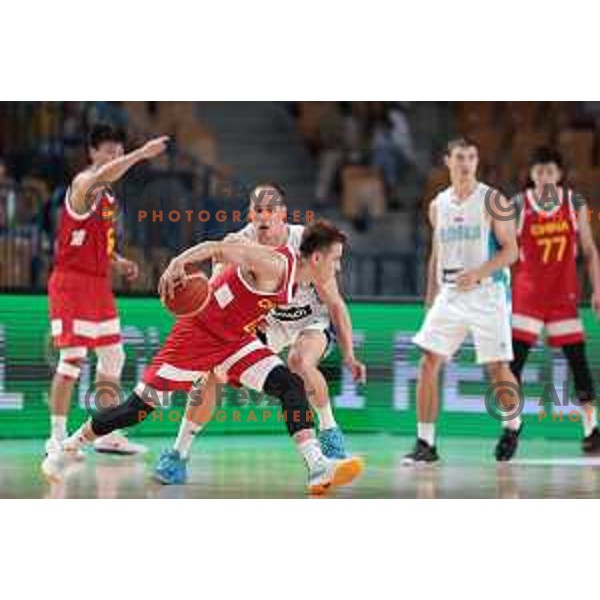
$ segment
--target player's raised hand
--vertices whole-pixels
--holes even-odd
[[[176,259],[173,259],[159,280],[158,291],[161,298],[173,298],[176,286],[186,284],[186,275],[183,262]]]
[[[144,144],[141,148],[141,153],[145,159],[150,159],[156,157],[164,151],[169,140],[169,136],[160,136],[149,141]]]
[[[358,360],[354,357],[347,357],[344,362],[346,366],[350,369],[353,379],[356,383],[360,383],[362,384],[366,383],[366,379],[367,373],[366,365]]]

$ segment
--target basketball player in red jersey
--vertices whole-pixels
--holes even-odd
[[[578,237],[593,289],[591,301],[594,312],[600,314],[600,261],[588,219],[587,209],[581,197],[574,199],[572,190],[558,186],[563,176],[563,164],[561,154],[552,149],[543,147],[533,153],[530,163],[530,175],[533,185],[513,199],[518,210],[518,231],[520,246],[520,258],[514,269],[513,294],[513,340],[514,358],[511,367],[516,377],[520,379],[529,351],[545,326],[549,345],[553,347],[561,347],[573,376],[578,406],[580,405],[584,434],[582,447],[584,454],[600,453],[600,437],[594,400],[593,382],[585,351],[585,336],[577,305],[579,295],[576,262]]]
[[[357,458],[329,459],[324,456],[314,432],[313,421],[302,378],[290,370],[256,335],[256,330],[269,311],[278,306],[289,304],[298,285],[331,281],[339,267],[346,237],[338,228],[324,221],[318,221],[306,227],[298,254],[285,245],[276,249],[252,243],[205,242],[189,249],[174,259],[161,278],[159,289],[161,296],[172,295],[176,282],[185,281],[185,264],[210,260],[229,264],[211,283],[211,296],[205,308],[196,316],[178,319],[164,345],[145,372],[142,380],[128,399],[115,408],[99,411],[62,445],[66,453],[76,451],[99,436],[106,435],[118,428],[131,426],[139,422],[164,401],[167,394],[178,390],[189,392],[197,379],[213,370],[231,384],[262,392],[281,400],[287,428],[307,466],[310,492],[320,494],[332,487],[349,483],[362,472],[362,461]]]
[[[116,254],[114,220],[116,201],[107,186],[121,178],[132,166],[143,160],[152,158],[164,151],[167,137],[160,137],[125,155],[123,134],[107,125],[99,125],[93,127],[89,137],[90,166],[75,177],[66,195],[60,219],[53,270],[48,283],[50,321],[54,345],[59,350],[59,357],[50,392],[51,435],[46,444],[46,455],[58,452],[67,434],[66,422],[73,388],[80,374],[80,366],[90,349],[94,349],[97,357],[96,381],[118,382],[125,358],[121,340],[119,320],[111,287],[111,269],[115,269],[130,279],[134,279],[139,271],[136,264]],[[131,454],[142,449],[127,441],[123,436],[114,435],[99,440],[96,449],[101,451]]]
[[[311,404],[318,417],[320,445],[326,457],[341,458],[346,456],[344,437],[334,417],[327,381],[318,366],[336,340],[345,363],[356,382],[364,383],[366,379],[366,366],[354,355],[352,325],[349,312],[335,278],[317,289],[315,285],[299,286],[291,304],[277,308],[268,315],[266,324],[258,328],[257,336],[278,355],[288,347],[287,362],[290,369],[302,377]],[[287,209],[284,190],[277,183],[263,183],[253,188],[249,195],[249,224],[241,230],[226,236],[223,242],[258,243],[271,247],[288,246],[298,253],[305,226],[287,223]],[[189,455],[194,438],[210,421],[217,403],[219,381],[217,374],[211,373],[202,384],[202,391],[198,403],[189,403],[172,448],[162,451],[152,477],[164,485],[182,484],[187,481]],[[215,264],[212,270],[212,278],[217,277],[225,265]]]

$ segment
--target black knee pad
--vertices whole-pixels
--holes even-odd
[[[576,344],[569,344],[562,347],[563,352],[569,364],[574,380],[574,385],[578,401],[584,404],[593,401],[595,393],[594,389],[593,380],[585,352],[585,344],[581,342]]]
[[[532,345],[527,342],[520,340],[513,339],[512,346],[513,344],[513,353],[514,357],[510,365],[511,370],[516,379],[521,383],[521,377],[531,346]]]
[[[291,436],[302,430],[313,428],[314,418],[308,402],[304,385],[302,378],[289,370],[286,366],[280,365],[272,370],[265,381],[264,388],[265,393],[274,397],[278,398],[281,402],[288,431]]]
[[[126,428],[142,422],[155,408],[145,402],[133,392],[126,401],[116,407],[100,411],[92,416],[91,425],[92,431],[98,436],[103,436],[108,434],[117,429]]]

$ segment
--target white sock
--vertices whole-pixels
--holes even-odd
[[[520,416],[517,416],[512,419],[508,420],[503,423],[504,427],[505,427],[514,431],[516,431],[520,428],[522,421]]]
[[[50,419],[51,423],[51,438],[58,441],[63,441],[67,436],[67,428],[66,430],[67,417],[62,415],[51,415]]]
[[[417,437],[425,442],[431,446],[435,446],[435,423],[430,423],[418,422],[417,427]]]
[[[596,408],[592,405],[587,404],[579,407],[581,414],[581,420],[583,428],[584,433],[584,437],[588,437],[592,432],[598,425]]]
[[[187,459],[196,433],[202,429],[202,425],[195,423],[184,418],[180,426],[177,438],[173,447],[180,455],[182,459]]]
[[[309,470],[315,467],[318,463],[324,459],[319,443],[314,437],[301,443],[297,446],[309,469]]]
[[[338,427],[332,411],[331,403],[327,402],[326,406],[320,407],[314,407],[314,409],[317,413],[319,420],[319,426],[321,431],[327,429]]]

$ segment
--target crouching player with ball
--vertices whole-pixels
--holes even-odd
[[[336,337],[345,364],[350,371],[355,381],[363,383],[366,379],[366,367],[354,355],[352,325],[347,307],[339,291],[335,272],[329,281],[298,285],[291,303],[276,307],[267,316],[265,322],[257,332],[258,336],[276,355],[289,348],[287,363],[291,370],[302,377],[311,404],[318,417],[319,427],[319,440],[323,453],[330,458],[344,458],[346,454],[343,434],[334,417],[326,379],[319,369],[319,363],[327,354]],[[289,246],[296,253],[300,252],[305,226],[287,224],[284,191],[276,183],[257,185],[250,194],[250,223],[241,230],[226,237],[225,242],[259,243],[271,247]],[[164,484],[181,484],[187,481],[187,463],[194,437],[211,418],[216,401],[218,378],[212,373],[202,384],[202,390],[195,402],[190,402],[173,447],[162,452],[154,473],[155,479]],[[218,264],[213,267],[213,279],[226,266]]]
[[[178,284],[185,284],[187,264],[211,260],[230,264],[211,282],[211,295],[205,307],[197,315],[178,319],[164,345],[145,372],[143,378],[129,398],[117,407],[98,412],[63,444],[63,452],[67,456],[95,439],[116,429],[135,425],[152,412],[166,393],[182,390],[189,393],[193,383],[203,375],[216,370],[231,384],[263,392],[280,400],[288,431],[307,466],[309,491],[314,494],[323,493],[333,487],[348,484],[362,472],[363,462],[360,458],[330,459],[323,455],[312,425],[312,415],[302,379],[290,371],[274,353],[256,337],[256,326],[275,306],[289,304],[297,285],[328,281],[339,267],[346,235],[334,226],[319,220],[307,227],[298,256],[287,246],[274,249],[259,245],[216,242],[204,242],[184,252],[173,260],[161,278],[159,289],[162,297],[172,297]]]

